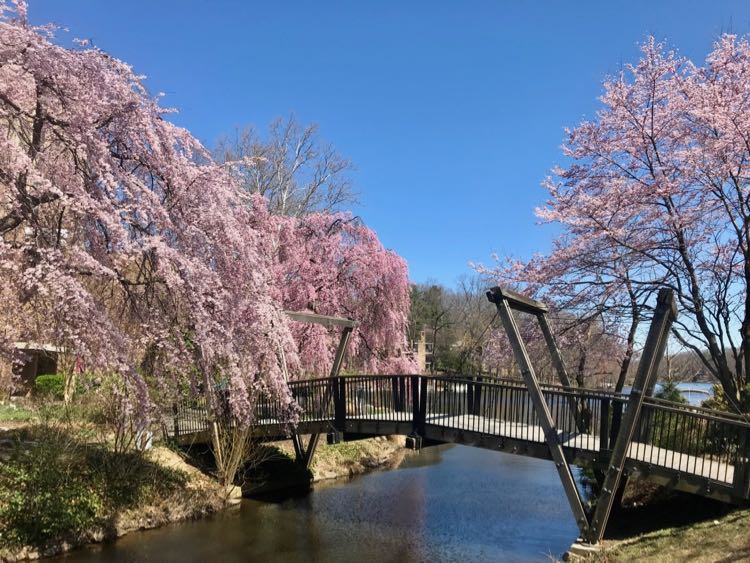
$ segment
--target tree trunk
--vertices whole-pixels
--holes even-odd
[[[615,387],[615,392],[620,393],[625,385],[627,376],[634,352],[635,338],[640,319],[637,314],[632,317],[626,343],[626,351],[621,364],[620,369]]]

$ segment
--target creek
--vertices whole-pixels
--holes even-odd
[[[448,445],[432,447],[407,456],[400,468],[320,485],[304,495],[273,502],[244,499],[239,510],[229,511],[203,520],[171,525],[152,531],[131,533],[114,543],[90,546],[61,557],[67,561],[161,562],[210,561],[260,561],[264,562],[331,561],[339,562],[402,561],[545,561],[561,557],[579,533],[552,462],[469,447]]]

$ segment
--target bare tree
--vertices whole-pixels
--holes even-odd
[[[454,323],[452,310],[448,300],[449,289],[436,283],[412,284],[411,293],[410,328],[410,340],[417,340],[420,332],[425,330],[427,340],[432,346],[432,355],[433,359],[430,369],[432,373],[443,368],[444,362],[452,341],[450,330]]]
[[[335,211],[358,200],[348,175],[353,169],[352,163],[336,151],[333,146],[322,141],[319,136],[317,124],[301,125],[292,114],[288,119],[278,118],[271,123],[267,134],[263,137],[253,125],[236,130],[233,135],[220,139],[215,150],[215,158],[222,162],[234,162],[232,169],[239,177],[248,192],[261,194],[269,200],[269,208],[273,213],[292,216],[300,216],[317,211]]]
[[[485,362],[483,356],[485,349],[486,340],[492,333],[492,325],[496,315],[495,307],[488,300],[486,296],[486,290],[491,285],[486,278],[476,274],[460,276],[456,289],[450,293],[448,300],[453,314],[455,326],[453,332],[453,369],[459,373],[484,370]]]

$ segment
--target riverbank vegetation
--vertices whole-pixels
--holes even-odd
[[[90,403],[83,394],[67,405],[62,401],[39,398],[0,412],[0,560],[15,560],[59,553],[81,544],[111,540],[129,532],[202,516],[231,506],[241,488],[244,494],[274,493],[284,495],[322,480],[355,475],[378,468],[397,466],[404,454],[404,438],[378,438],[334,445],[320,443],[310,471],[296,461],[290,440],[262,446],[255,443],[238,466],[237,477],[226,483],[211,447],[173,448],[152,434],[148,449],[122,446],[117,440],[117,428],[109,424],[98,402]]]
[[[160,446],[147,451],[115,451],[111,442],[100,440],[94,427],[78,422],[74,424],[47,417],[43,421],[0,433],[0,558],[11,560],[61,552],[79,544],[115,538],[134,529],[141,529],[205,514],[223,508],[225,499],[224,490],[212,479],[190,468],[175,452]]]
[[[618,541],[605,541],[605,550],[594,559],[605,562],[646,561],[664,563],[689,561],[704,562],[737,561],[750,559],[750,535],[746,533],[750,522],[750,509],[745,508],[732,511],[727,514],[702,522],[666,527],[640,534],[630,538]]]

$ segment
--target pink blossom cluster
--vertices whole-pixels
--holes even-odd
[[[295,369],[296,349],[284,315],[270,289],[274,282],[271,257],[261,251],[263,235],[252,226],[253,211],[230,176],[211,160],[205,148],[185,130],[172,124],[129,66],[96,49],[66,49],[52,43],[47,34],[26,24],[22,11],[5,13],[0,25],[0,187],[0,353],[11,358],[15,341],[28,340],[54,344],[74,356],[88,370],[120,374],[144,417],[148,405],[145,378],[156,379],[171,390],[226,387],[232,412],[239,421],[250,420],[253,394],[269,391],[289,403],[285,384],[285,368]]]
[[[697,353],[706,367],[721,381],[729,395],[737,397],[747,378],[750,365],[750,178],[747,172],[750,151],[750,44],[747,39],[725,34],[718,39],[703,65],[695,64],[650,38],[642,47],[642,58],[605,82],[598,115],[568,131],[564,150],[568,165],[555,169],[545,184],[551,199],[536,212],[541,219],[563,227],[551,253],[526,262],[500,263],[492,274],[524,284],[530,293],[542,296],[584,318],[601,317],[606,325],[621,324],[630,353],[643,306],[653,303],[655,289],[666,285],[675,291],[682,312],[672,332],[681,345]]]
[[[406,262],[394,252],[384,248],[373,231],[348,213],[314,213],[298,217],[267,214],[255,216],[261,230],[270,234],[268,253],[274,257],[273,272],[275,282],[274,295],[285,310],[314,312],[318,314],[349,318],[357,322],[345,358],[344,370],[374,373],[416,373],[418,368],[409,354],[406,338],[410,301],[410,292]],[[326,375],[330,370],[341,333],[341,327],[327,328],[316,324],[293,322],[291,326],[303,372],[309,375]]]
[[[256,397],[268,393],[294,412],[286,382],[291,375],[328,372],[337,335],[318,326],[290,323],[283,311],[289,309],[352,317],[359,322],[347,365],[360,369],[414,371],[405,354],[406,319],[409,307],[406,263],[394,253],[384,249],[373,232],[347,215],[318,214],[296,219],[269,215],[265,199],[246,195],[225,168],[214,163],[207,151],[189,132],[174,125],[129,65],[83,43],[71,50],[54,44],[52,27],[34,28],[27,23],[25,2],[3,3],[0,13],[0,281],[0,355],[12,359],[16,353],[13,342],[32,341],[54,344],[75,360],[76,369],[119,377],[135,407],[134,415],[145,425],[154,389],[167,398],[186,393],[206,393],[215,412],[229,412],[239,423],[251,422]]]

